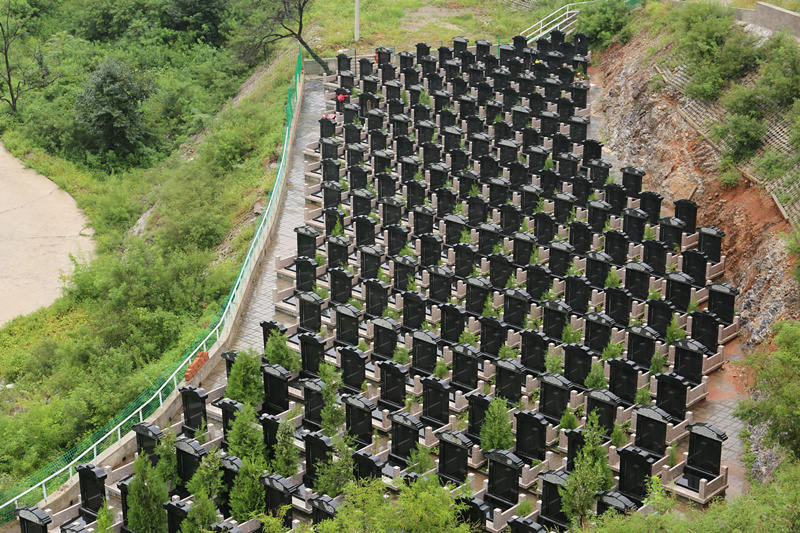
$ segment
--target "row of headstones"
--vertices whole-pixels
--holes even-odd
[[[376,62],[369,58],[359,59],[360,77],[351,71],[352,58],[343,53],[337,57],[338,77],[337,95],[346,97],[352,94],[352,89],[358,84],[364,95],[370,98],[360,101],[371,109],[379,102],[377,96],[381,86],[393,88],[405,87],[409,92],[412,106],[417,103],[419,94],[427,88],[432,95],[444,89],[445,83],[449,83],[457,99],[465,93],[468,86],[472,86],[479,90],[480,104],[495,96],[495,91],[504,91],[509,88],[511,81],[517,82],[520,91],[515,90],[508,95],[508,99],[516,100],[534,92],[537,86],[544,88],[549,98],[559,94],[563,88],[569,90],[574,81],[576,70],[586,73],[589,57],[562,54],[556,50],[540,50],[550,45],[549,41],[541,40],[539,50],[526,48],[523,42],[517,41],[518,46],[504,45],[499,46],[500,58],[490,53],[491,49],[478,45],[477,54],[467,49],[465,43],[459,43],[455,52],[461,59],[453,59],[453,50],[445,46],[439,48],[439,60],[429,55],[430,47],[424,43],[418,43],[416,56],[410,52],[401,52],[398,56],[401,83],[397,78],[397,67],[391,63],[391,52],[384,48],[375,49],[380,77],[373,75]],[[388,100],[400,100],[400,93],[386,95]],[[584,96],[589,88],[582,83]],[[487,78],[492,78],[493,84],[487,83]],[[345,98],[338,99],[346,103]]]
[[[392,475],[392,466],[405,466],[409,455],[424,435],[424,425],[443,427],[427,415],[419,419],[399,409],[390,414],[392,441],[391,450],[379,456],[371,453],[365,448],[372,444],[372,422],[378,409],[371,401],[357,394],[343,396],[347,414],[346,429],[362,449],[354,454],[358,477]],[[620,511],[637,508],[645,494],[645,477],[657,472],[665,458],[665,443],[668,427],[674,420],[659,407],[638,407],[636,411],[636,441],[618,450],[620,478],[616,494],[604,495],[606,503],[614,500],[635,502]],[[547,433],[553,431],[553,419],[544,414],[530,411],[517,411],[516,416],[516,441],[514,452],[502,451],[488,454],[489,464],[488,488],[482,498],[491,503],[490,512],[496,507],[506,509],[516,505],[519,491],[517,484],[524,462],[517,457],[523,457],[528,463],[544,459],[547,452]],[[466,481],[470,456],[476,453],[473,443],[480,442],[480,431],[491,397],[480,392],[469,396],[469,423],[466,435],[448,428],[437,433],[439,448],[438,475],[445,481],[461,484]],[[687,427],[690,434],[689,460],[678,483],[697,490],[701,479],[709,481],[720,474],[721,443],[726,437],[722,432],[704,424],[694,424]],[[586,396],[585,410],[598,412],[602,426],[610,433],[619,406],[603,391],[589,391]],[[319,460],[326,461],[332,451],[331,440],[316,431],[303,436],[306,446],[306,465],[314,465]],[[567,397],[554,375],[543,381],[541,401],[546,405],[563,403],[561,410],[566,409]],[[572,462],[583,443],[582,430],[564,431],[567,439],[567,472],[571,471]],[[274,445],[279,417],[266,414],[261,417],[268,450]],[[223,410],[223,428],[227,428],[242,404],[222,398],[214,403]],[[307,405],[314,404],[321,409],[321,398],[314,399],[313,393],[317,387],[305,387],[306,414],[304,425],[313,416]],[[447,398],[438,398],[426,390],[423,405],[447,405]],[[180,393],[202,403],[202,393],[185,387]],[[281,487],[289,497],[299,488],[282,479]],[[308,487],[313,485],[315,471],[307,467],[303,480]],[[558,513],[558,508],[544,505],[541,514]],[[513,467],[513,476],[500,466]],[[235,354],[228,353],[229,360],[235,360]]]

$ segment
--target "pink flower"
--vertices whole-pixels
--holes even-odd
[[[337,94],[337,99],[339,102],[343,102],[346,100],[347,96],[348,95],[343,94],[339,94],[338,96]]]

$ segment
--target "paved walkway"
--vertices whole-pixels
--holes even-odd
[[[277,278],[275,263],[277,257],[288,257],[296,254],[296,235],[293,228],[304,224],[305,196],[304,156],[303,151],[306,145],[317,140],[319,136],[319,119],[325,109],[323,84],[321,77],[306,81],[303,96],[302,105],[289,168],[289,179],[281,213],[278,218],[278,226],[274,231],[265,251],[265,256],[253,287],[247,308],[244,312],[239,328],[234,334],[230,345],[232,349],[239,350],[252,348],[263,352],[263,339],[259,322],[274,318],[275,308],[273,300],[273,290],[276,286],[280,290],[288,287],[290,282]]]
[[[33,170],[27,168],[0,144],[0,326],[18,315],[25,315],[50,304],[61,295],[62,281],[61,276],[72,273],[73,267],[69,253],[80,259],[89,259],[94,253],[93,231],[88,227],[88,221],[71,196],[51,181]]]

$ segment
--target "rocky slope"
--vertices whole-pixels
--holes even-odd
[[[623,46],[613,45],[603,53],[593,80],[601,88],[595,111],[604,114],[603,136],[606,150],[611,152],[622,166],[633,165],[647,170],[646,187],[663,195],[665,211],[675,199],[690,198],[700,205],[698,225],[715,225],[726,233],[722,248],[727,257],[726,280],[739,289],[738,310],[741,316],[744,339],[751,345],[766,339],[771,325],[778,320],[798,317],[798,287],[791,275],[793,260],[786,252],[782,235],[791,229],[768,193],[747,181],[732,189],[723,188],[718,181],[718,155],[713,146],[702,138],[678,110],[687,97],[668,84],[658,90],[652,80],[656,73],[652,66],[659,56],[647,52],[654,44],[646,34],[640,34]]]

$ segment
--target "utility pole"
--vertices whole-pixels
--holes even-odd
[[[359,0],[355,0],[355,30],[354,35],[355,39],[354,39],[356,43],[358,42],[360,38],[359,33]]]

